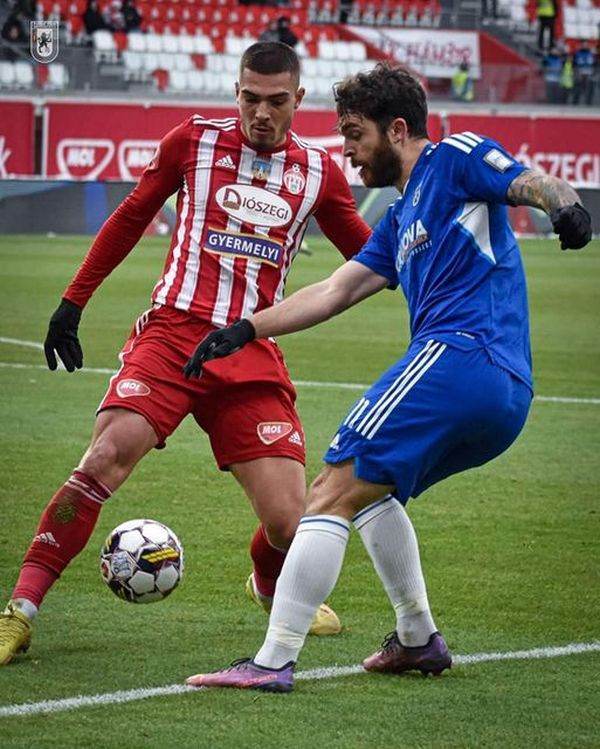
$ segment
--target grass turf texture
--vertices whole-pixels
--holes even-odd
[[[246,600],[243,589],[249,566],[247,547],[256,520],[232,477],[215,470],[207,439],[187,419],[164,451],[151,453],[104,510],[91,542],[51,593],[37,622],[31,652],[0,672],[0,705],[176,683],[191,673],[221,667],[235,657],[252,654],[261,642],[267,618]],[[438,680],[361,675],[320,682],[300,682],[291,696],[231,691],[203,692],[43,716],[0,719],[1,747],[249,747],[524,746],[600,746],[599,653],[543,661],[494,663],[457,668]],[[522,437],[508,453],[482,469],[451,478],[408,506],[419,535],[433,611],[452,649],[459,654],[600,640],[598,470],[600,405],[536,403]],[[91,432],[94,408],[106,390],[106,375],[1,368],[0,595],[7,599],[40,511],[79,459]],[[526,241],[521,243],[529,281],[537,393],[544,395],[599,397],[599,242],[582,253],[561,253],[556,242]],[[400,293],[385,292],[319,328],[280,340],[294,379],[368,383],[397,358],[407,342],[406,312]],[[4,237],[0,242],[0,336],[41,342],[60,293],[88,245],[86,238]],[[137,607],[120,602],[101,584],[97,553],[106,534],[120,522],[136,517],[152,517],[170,525],[183,541],[188,567],[182,587],[163,603]],[[341,578],[331,601],[345,624],[341,637],[308,640],[299,668],[354,664],[372,651],[393,624],[389,606],[357,536],[353,534]],[[145,240],[93,299],[83,317],[81,336],[87,367],[117,367],[116,355],[136,315],[147,307],[148,295],[163,263],[165,240]],[[298,404],[307,434],[309,479],[318,472],[321,454],[347,409],[360,392],[300,387]],[[322,278],[339,263],[335,252],[313,239],[313,257],[299,256],[287,291]],[[41,364],[41,351],[0,343],[0,361]]]

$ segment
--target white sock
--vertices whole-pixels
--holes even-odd
[[[38,607],[27,599],[23,598],[17,598],[10,601],[17,609],[26,616],[32,621],[38,613]]]
[[[425,584],[421,568],[417,538],[411,522],[403,506],[394,497],[388,496],[382,500],[371,504],[352,519],[371,558],[396,613],[397,633],[402,644],[411,647],[425,645],[436,628],[430,611]]]
[[[290,661],[296,661],[317,609],[331,593],[339,576],[349,535],[350,523],[342,517],[326,515],[304,516],[300,522],[277,582],[266,639],[254,659],[257,664],[271,668],[280,668]]]

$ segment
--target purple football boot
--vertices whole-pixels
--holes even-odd
[[[451,668],[452,659],[442,635],[438,632],[432,633],[426,645],[417,647],[409,647],[402,645],[395,630],[387,635],[378,651],[363,661],[363,666],[365,670],[373,672],[400,674],[412,670],[419,670],[425,677],[430,673],[436,676],[446,669]]]
[[[279,669],[273,669],[257,665],[249,657],[235,661],[226,669],[206,674],[199,674],[189,677],[186,681],[187,685],[195,687],[224,687],[243,689],[255,689],[270,692],[291,692],[294,684],[294,662],[290,661]]]

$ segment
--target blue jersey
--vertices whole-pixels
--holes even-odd
[[[495,142],[471,133],[448,136],[438,144],[427,146],[415,164],[404,192],[390,207],[365,246],[354,259],[388,279],[391,288],[401,285],[408,302],[412,341],[434,339],[464,350],[483,347],[492,361],[532,387],[527,296],[525,277],[518,246],[508,221],[506,195],[509,185],[524,169]]]

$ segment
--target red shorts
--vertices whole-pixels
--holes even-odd
[[[155,430],[159,441],[157,447],[163,447],[167,438],[188,414],[192,414],[199,425],[208,435],[218,465],[222,469],[233,463],[265,457],[288,457],[305,464],[304,434],[295,406],[296,395],[279,348],[274,342],[267,340],[254,341],[230,357],[212,361],[205,365],[200,379],[185,380],[182,369],[200,341],[216,327],[172,307],[158,307],[145,312],[137,321],[120,355],[122,366],[111,379],[108,391],[97,411],[118,407],[134,411],[145,417]]]

